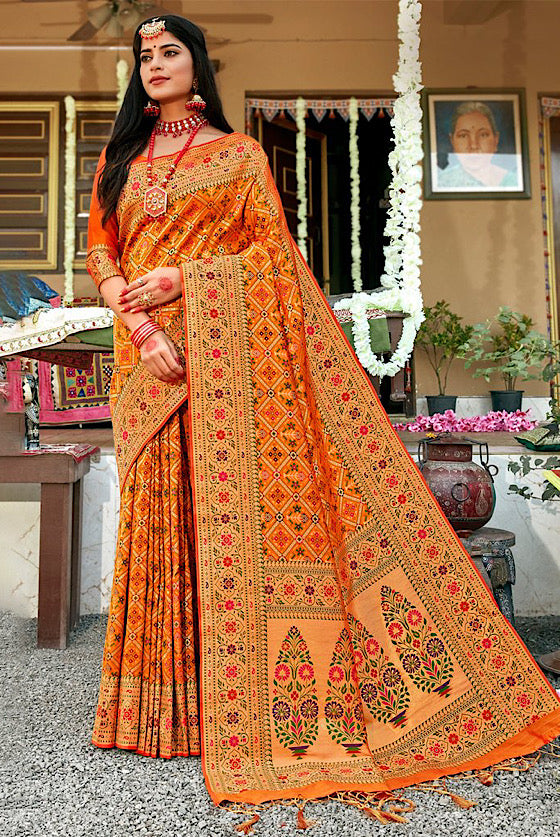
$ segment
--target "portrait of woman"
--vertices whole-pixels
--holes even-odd
[[[427,182],[427,198],[438,194],[452,196],[484,194],[491,196],[525,196],[528,186],[524,157],[520,116],[520,103],[516,94],[444,94],[428,93],[426,97],[429,152],[426,162],[429,167]]]
[[[181,17],[166,14],[140,24],[133,39],[134,69],[110,140],[99,162],[90,212],[88,270],[113,312],[115,364],[111,387],[112,417],[120,486],[120,516],[113,583],[93,741],[98,748],[117,747],[145,757],[201,757],[207,788],[214,803],[319,798],[335,793],[373,793],[488,765],[535,750],[560,732],[560,701],[493,599],[398,438],[312,274],[291,237],[265,153],[254,138],[232,130],[224,114],[201,29]],[[450,131],[465,155],[469,137],[486,114],[468,111]],[[502,141],[490,125],[486,148]]]

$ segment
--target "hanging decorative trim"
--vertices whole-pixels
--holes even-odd
[[[359,112],[357,100],[352,97],[349,108],[349,145],[350,167],[350,183],[351,201],[350,205],[351,225],[351,275],[354,291],[359,293],[362,289],[361,265],[360,226],[360,192],[359,157],[357,131]]]
[[[298,98],[284,99],[274,99],[255,97],[247,98],[245,103],[246,113],[246,127],[247,133],[251,133],[251,120],[253,115],[261,115],[268,121],[272,121],[276,116],[288,113],[295,121]],[[349,119],[351,99],[335,99],[322,98],[305,100],[307,111],[320,121],[327,115],[333,119],[337,114],[347,121]],[[369,121],[375,115],[382,117],[393,113],[394,96],[390,98],[360,98],[356,99],[359,112]]]
[[[540,101],[541,107],[541,113],[539,121],[539,152],[540,162],[541,200],[543,239],[543,249],[545,273],[545,284],[547,308],[547,328],[549,336],[554,340],[556,336],[555,331],[553,310],[556,304],[555,277],[555,267],[550,245],[553,231],[551,227],[552,212],[549,177],[550,172],[546,157],[549,149],[549,143],[545,137],[549,132],[546,120],[560,116],[560,98],[541,97]]]
[[[76,100],[71,96],[66,96],[64,100],[66,117],[65,128],[66,135],[65,156],[64,214],[64,254],[63,261],[65,278],[63,304],[68,305],[74,301],[74,265],[76,238],[76,149],[77,145],[76,126]]]
[[[297,243],[303,257],[307,262],[307,199],[306,176],[306,101],[299,96],[296,106],[296,123],[297,127],[296,142],[296,183],[298,208],[297,213],[298,222],[297,229]]]
[[[420,105],[421,69],[419,59],[421,0],[399,0],[398,32],[399,38],[399,66],[393,80],[398,97],[395,101],[392,122],[395,147],[388,157],[393,179],[389,188],[390,205],[384,234],[390,239],[385,249],[385,272],[381,279],[383,291],[371,293],[356,292],[351,298],[338,301],[334,306],[336,310],[347,309],[352,313],[355,349],[360,362],[373,376],[393,376],[405,365],[412,352],[417,331],[423,319],[422,300],[420,285],[420,214],[421,204],[422,114]],[[376,357],[371,350],[366,312],[368,308],[382,308],[388,311],[401,311],[409,315],[404,319],[402,335],[394,353],[386,363]]]
[[[129,68],[127,62],[123,59],[118,60],[116,65],[117,87],[117,103],[119,108],[121,107],[128,84],[129,80]]]
[[[547,118],[556,117],[560,115],[560,98],[546,97],[541,97],[541,103],[542,115]]]

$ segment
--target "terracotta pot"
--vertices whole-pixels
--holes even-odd
[[[495,493],[493,481],[493,474],[497,473],[497,467],[488,465],[488,445],[454,434],[443,434],[432,439],[424,439],[418,445],[418,459],[423,477],[440,505],[443,512],[459,535],[467,534],[485,525],[491,519],[495,505]],[[472,460],[473,445],[479,445],[480,465]]]

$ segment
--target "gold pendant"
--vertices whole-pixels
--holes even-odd
[[[145,212],[151,217],[156,218],[161,215],[165,214],[167,206],[167,194],[165,190],[158,186],[152,186],[145,192],[144,206]]]

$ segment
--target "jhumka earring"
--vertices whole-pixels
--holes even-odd
[[[159,105],[151,100],[149,100],[147,105],[144,106],[144,114],[147,116],[158,116],[160,113],[160,109]]]
[[[206,107],[206,103],[198,93],[198,83],[197,79],[194,79],[193,84],[194,97],[185,103],[186,110],[191,110],[197,113],[202,113]]]

